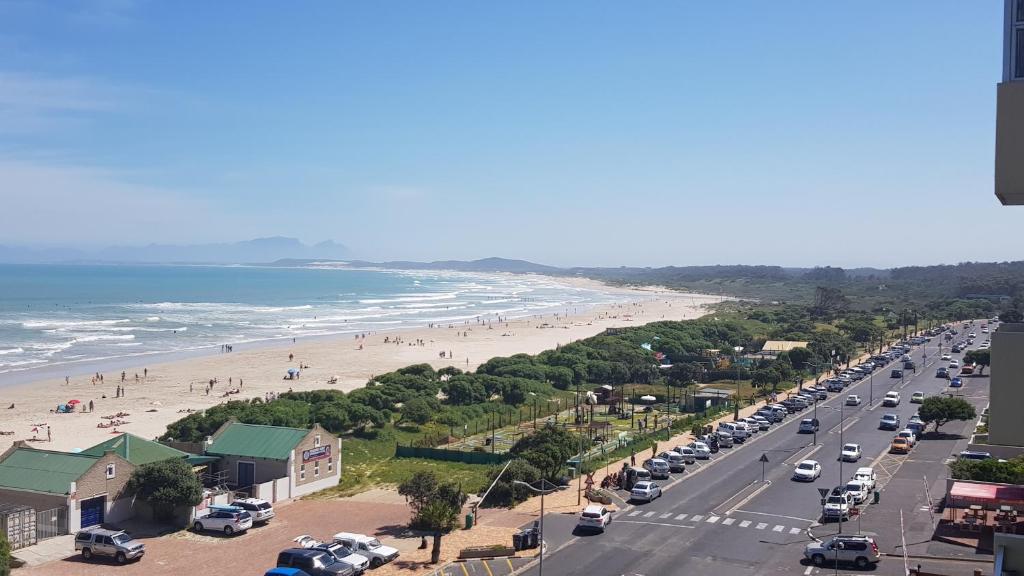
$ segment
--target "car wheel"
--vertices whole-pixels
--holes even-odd
[[[83,548],[82,551],[82,555],[84,559],[89,560],[92,558],[92,554],[91,549],[87,548]]]
[[[204,528],[201,522],[195,522],[193,526],[194,530],[197,532],[201,532],[205,529]]]
[[[825,557],[821,554],[814,554],[812,557],[812,563],[816,566],[823,566],[825,562]]]
[[[859,569],[866,569],[869,563],[867,557],[857,557],[855,561],[855,566]]]
[[[234,532],[234,530],[232,526],[225,526],[224,529],[224,534],[227,536],[231,536]]]
[[[126,555],[122,552],[118,552],[115,557],[117,563],[120,564],[125,564],[127,560]]]
[[[379,558],[373,558],[370,563],[371,568],[378,568],[384,564],[383,560]]]

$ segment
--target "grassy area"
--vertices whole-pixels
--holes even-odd
[[[394,455],[397,441],[407,445],[420,436],[419,432],[389,426],[372,438],[346,437],[342,439],[342,480],[337,487],[320,492],[315,497],[328,498],[352,495],[376,487],[394,487],[418,471],[430,470],[436,472],[440,478],[458,481],[467,493],[475,493],[485,488],[492,466],[412,458],[396,459]]]

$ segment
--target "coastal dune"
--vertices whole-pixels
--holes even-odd
[[[437,368],[452,366],[471,371],[492,357],[526,353],[533,354],[600,333],[610,327],[635,326],[654,321],[692,319],[707,313],[707,307],[723,298],[657,289],[613,288],[588,281],[573,281],[615,293],[618,303],[553,314],[540,315],[503,322],[481,323],[473,320],[457,324],[303,340],[272,346],[235,347],[233,351],[156,364],[126,366],[103,374],[102,383],[92,375],[43,380],[0,388],[0,447],[13,440],[26,440],[40,448],[66,450],[90,447],[117,432],[128,432],[151,439],[164,433],[168,424],[192,412],[231,400],[262,398],[283,392],[330,388],[348,391],[364,386],[372,376],[417,363],[428,363]],[[78,399],[77,409],[70,413],[54,413],[56,405]],[[111,416],[122,413],[116,420],[125,423],[103,428]],[[290,369],[300,369],[298,379],[283,379]],[[123,396],[117,397],[117,387],[123,387]],[[92,402],[93,412],[85,411]]]

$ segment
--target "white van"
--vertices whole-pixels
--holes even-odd
[[[742,442],[749,437],[749,433],[746,427],[745,423],[737,422],[721,422],[718,426],[718,430],[723,431],[731,435],[734,441]]]
[[[377,538],[361,534],[341,532],[334,535],[333,541],[343,545],[356,554],[369,558],[371,568],[377,568],[388,562],[391,562],[399,556],[399,551],[394,548],[382,545]]]

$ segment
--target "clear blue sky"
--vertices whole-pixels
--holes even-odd
[[[995,86],[1001,72],[1001,0],[814,2],[791,0],[616,2],[482,2],[478,1],[330,2],[69,0],[0,2],[0,199],[4,205],[0,243],[93,245],[222,241],[283,234],[310,242],[334,238],[369,259],[513,257],[560,265],[753,264],[871,266],[1024,258],[1019,209],[1000,207],[992,192]]]

